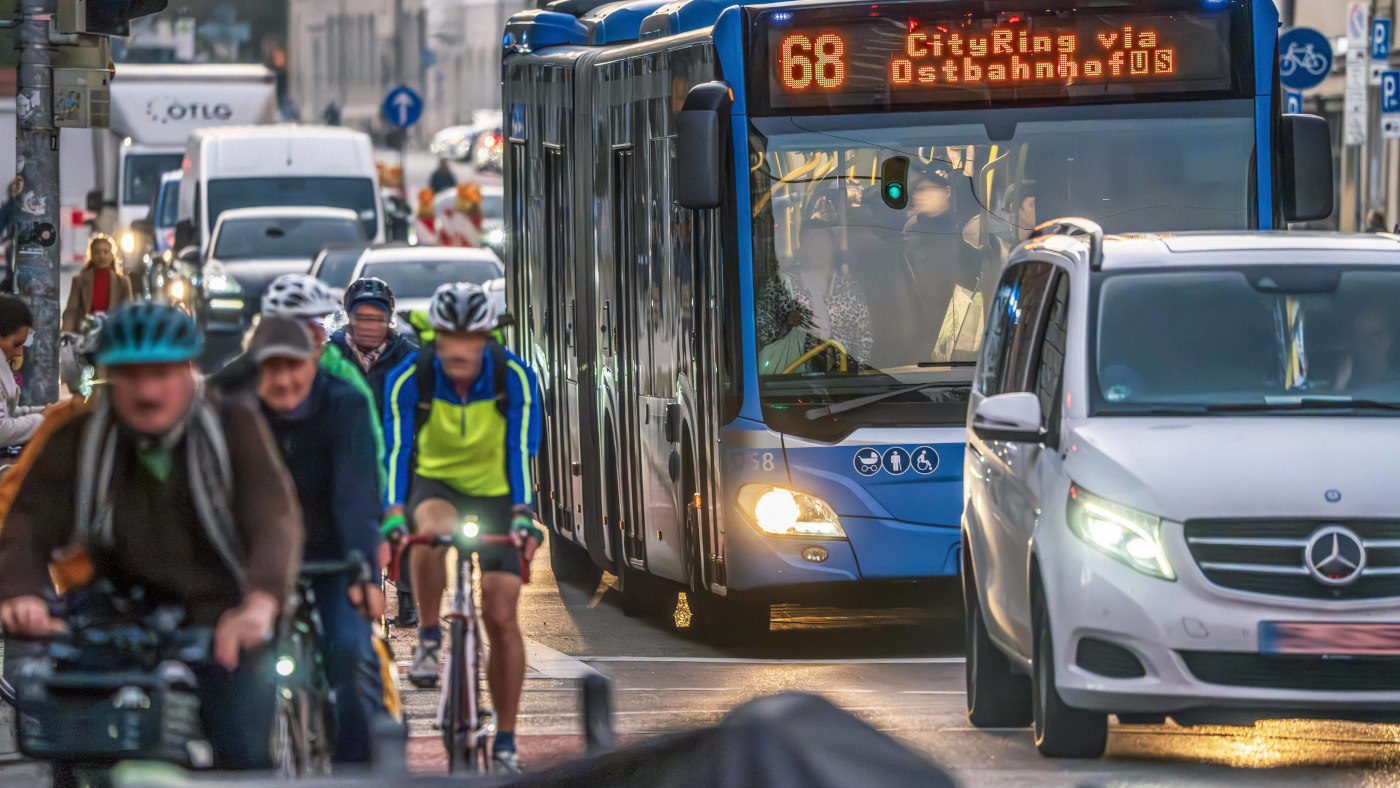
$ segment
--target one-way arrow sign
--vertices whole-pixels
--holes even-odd
[[[423,110],[423,100],[416,92],[404,85],[391,90],[386,96],[382,106],[382,112],[385,119],[389,124],[398,128],[407,128],[417,123],[421,117]]]

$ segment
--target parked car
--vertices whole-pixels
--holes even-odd
[[[239,331],[258,309],[262,293],[274,278],[289,273],[306,273],[317,256],[329,244],[366,243],[365,226],[357,212],[347,209],[303,206],[232,209],[224,212],[215,226],[203,267],[207,306],[207,331]]]
[[[1289,233],[1190,234],[1107,238],[1091,221],[1063,220],[1043,226],[1011,253],[999,280],[975,376],[964,468],[963,577],[967,615],[967,702],[972,723],[986,727],[1034,725],[1036,746],[1046,756],[1097,757],[1104,751],[1109,714],[1125,722],[1158,722],[1169,716],[1182,724],[1315,715],[1374,721],[1400,719],[1400,628],[1393,623],[1400,598],[1400,521],[1394,478],[1400,429],[1400,237]]]

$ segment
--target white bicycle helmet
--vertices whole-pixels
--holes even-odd
[[[317,318],[324,317],[341,309],[341,298],[336,292],[314,277],[304,274],[286,274],[273,281],[264,293],[261,300],[261,315],[266,316],[280,316],[298,318]]]
[[[470,282],[447,283],[439,287],[435,293],[429,311],[430,324],[436,331],[453,332],[488,332],[497,329],[500,317],[500,309],[480,286]]]

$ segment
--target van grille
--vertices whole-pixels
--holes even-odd
[[[1242,591],[1281,596],[1325,600],[1400,597],[1400,520],[1352,520],[1324,521],[1299,519],[1295,520],[1192,520],[1185,523],[1185,536],[1191,555],[1208,580],[1218,586]],[[1349,529],[1362,539],[1366,552],[1365,568],[1358,579],[1346,586],[1328,586],[1316,580],[1305,565],[1305,552],[1309,539],[1321,528],[1337,525]]]
[[[1201,681],[1213,684],[1239,687],[1328,691],[1400,691],[1400,660],[1392,657],[1333,659],[1315,656],[1275,655],[1242,652],[1178,651],[1191,674]]]

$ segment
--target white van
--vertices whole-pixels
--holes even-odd
[[[228,127],[195,131],[189,138],[180,189],[177,247],[195,244],[202,250],[207,248],[211,232],[222,212],[237,208],[287,206],[321,206],[354,210],[364,223],[365,236],[373,241],[384,241],[385,231],[377,174],[370,138],[364,133],[342,128],[285,124],[254,127]]]

